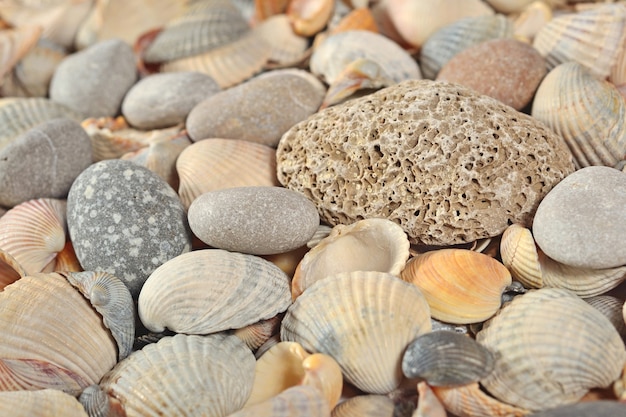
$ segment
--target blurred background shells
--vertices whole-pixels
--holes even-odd
[[[0,80],[32,49],[37,42],[43,29],[39,26],[34,25],[32,26],[25,26],[15,29],[6,29],[0,31]]]

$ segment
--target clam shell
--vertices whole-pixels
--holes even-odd
[[[15,258],[5,251],[0,248],[0,293],[3,288],[19,279],[20,278],[27,275],[26,271],[22,267]]]
[[[329,235],[323,239],[313,248],[305,254],[292,280],[292,295],[294,299],[316,282],[330,276],[341,272],[364,271],[379,271],[399,276],[409,257],[409,243],[407,235],[399,225],[389,220],[372,218],[358,221],[350,225],[338,225],[333,227]]]
[[[617,379],[626,360],[626,349],[617,331],[604,315],[569,291],[560,289],[541,289],[529,292],[514,299],[477,334],[476,340],[492,351],[497,357],[494,371],[480,382],[493,395],[500,400],[516,406],[536,411],[576,402],[586,394],[590,388],[607,387]]]
[[[121,403],[127,417],[154,415],[222,417],[228,415],[242,408],[251,391],[253,383],[255,360],[251,352],[237,337],[220,334],[202,336],[178,334],[172,337],[166,337],[135,352],[119,363],[101,379],[100,385],[107,395]]]
[[[195,251],[180,255],[168,261],[159,267],[149,276],[141,290],[138,301],[138,311],[141,321],[148,330],[160,332],[167,328],[178,333],[197,334],[207,334],[229,329],[237,329],[284,312],[290,304],[289,279],[277,266],[259,257],[217,249],[207,249]]]
[[[185,208],[189,208],[191,204],[198,196],[207,192],[227,188],[247,186],[280,186],[276,174],[276,161],[275,150],[268,146],[247,141],[230,139],[210,139],[199,141],[186,148],[179,156],[176,163],[176,167],[180,180],[178,193]]]
[[[291,0],[288,5],[286,13],[293,28],[295,33],[305,37],[314,35],[322,30],[328,23],[332,15],[335,3],[334,0]]]
[[[519,417],[529,415],[530,411],[501,402],[485,393],[477,382],[457,387],[431,387],[434,393],[448,411],[453,414],[462,417]]]
[[[289,66],[300,62],[304,60],[306,51],[308,47],[308,39],[294,32],[286,14],[279,14],[267,18],[257,27],[256,31],[271,48],[271,53],[268,60],[280,66]]]
[[[306,385],[291,387],[262,403],[249,407],[243,409],[230,415],[229,417],[326,417],[330,416],[330,408],[328,403],[317,389]]]
[[[42,27],[35,25],[29,25],[13,29],[4,30],[0,31],[0,79],[6,74],[11,71],[14,66],[35,46],[42,32]]]
[[[28,275],[7,286],[0,294],[0,332],[3,336],[0,353],[0,390],[56,388],[77,396],[84,387],[98,382],[103,375],[116,364],[117,348],[109,331],[103,326],[102,319],[84,297],[70,285],[64,277],[56,273]]]
[[[24,391],[0,392],[0,414],[15,417],[52,417],[56,416],[73,417],[88,417],[88,414],[75,397],[61,391],[53,389],[43,389],[35,391]]]
[[[622,339],[626,341],[626,324],[622,314],[625,303],[624,301],[616,297],[608,295],[600,295],[585,299],[585,301],[602,313],[614,326],[622,338]]]
[[[503,233],[500,245],[500,251],[503,264],[511,271],[512,276],[526,287],[531,288],[542,288],[544,284],[542,271],[535,242],[530,229],[516,223],[509,226]]]
[[[400,365],[402,353],[409,342],[419,335],[431,330],[429,308],[420,290],[387,273],[358,271],[350,273],[341,273],[317,282],[301,295],[287,311],[281,326],[281,340],[299,342],[307,351],[326,354],[334,358],[340,366],[347,381],[363,391],[370,393],[389,393],[400,384],[402,377]]]
[[[413,283],[421,290],[429,304],[433,318],[449,323],[462,324],[481,322],[494,315],[501,305],[501,297],[507,286],[511,285],[511,276],[506,267],[496,260],[481,253],[463,249],[440,249],[420,255],[409,260],[401,275],[403,280]]]

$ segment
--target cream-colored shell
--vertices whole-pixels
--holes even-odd
[[[270,62],[280,66],[288,66],[299,62],[303,60],[308,46],[308,39],[295,33],[286,14],[277,14],[262,21],[256,29],[258,33],[271,48]]]
[[[553,17],[552,8],[546,3],[540,0],[536,0],[529,4],[514,20],[514,34],[517,39],[530,43],[532,42],[537,34]]]
[[[482,390],[477,382],[459,387],[431,387],[434,393],[448,411],[454,415],[466,417],[520,417],[530,414],[529,410],[513,406],[502,402],[490,396]]]
[[[331,409],[328,403],[318,390],[308,385],[298,385],[287,389],[275,396],[261,403],[243,409],[230,415],[229,417],[329,417]]]
[[[335,407],[332,411],[331,417],[355,417],[359,416],[376,417],[393,417],[395,414],[395,405],[392,399],[384,395],[360,395],[346,399]]]
[[[68,417],[88,417],[88,414],[78,400],[73,396],[61,391],[53,389],[44,389],[33,391],[22,391],[0,392],[0,415],[16,417],[55,417],[59,416]]]
[[[138,309],[139,317],[146,328],[155,332],[161,332],[166,328],[178,333],[197,334],[208,334],[230,329],[237,329],[284,312],[291,303],[289,278],[282,270],[270,262],[256,256],[218,249],[204,249],[190,252],[180,255],[164,263],[149,276],[141,290],[138,300]]]
[[[488,4],[492,6],[496,11],[507,14],[512,13],[516,13],[521,12],[527,8],[531,4],[536,0],[486,0]],[[544,3],[552,8],[559,6],[563,6],[568,0],[543,0]]]
[[[281,340],[298,342],[309,352],[326,354],[334,358],[340,366],[346,380],[358,388],[369,393],[388,393],[397,388],[402,379],[401,358],[405,348],[415,337],[431,330],[429,308],[423,295],[417,288],[388,273],[369,271],[358,271],[349,273],[340,273],[317,282],[301,295],[288,310],[282,322]]]
[[[0,291],[6,286],[14,282],[20,278],[27,275],[26,271],[23,268],[15,258],[4,250],[0,249]]]

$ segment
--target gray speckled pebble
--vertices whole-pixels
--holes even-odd
[[[196,141],[208,138],[218,138],[241,139],[275,147],[283,133],[295,124],[315,113],[321,104],[325,94],[323,84],[312,75],[303,71],[285,70],[277,70],[254,78],[242,84],[220,92],[204,100],[191,110],[187,119],[186,126],[192,140]]]
[[[90,138],[78,122],[68,119],[55,119],[36,126],[17,137],[0,150],[0,205],[7,207],[12,207],[25,201],[36,198],[65,198],[75,178],[92,163],[92,151]]]
[[[265,255],[283,253],[301,247],[313,236],[319,224],[319,216],[315,207],[307,198],[296,192],[280,187],[237,187],[209,192],[201,195],[190,206],[188,216],[190,226],[195,235],[204,242],[213,247],[257,255]]]
[[[535,216],[533,226],[533,233],[538,246],[550,257],[562,263],[573,266],[597,269],[626,265],[626,245],[623,240],[626,235],[626,174],[613,168],[600,166],[589,166],[581,169],[567,176],[550,191],[540,203]]]
[[[97,43],[86,49],[70,55],[61,62],[55,71],[51,81],[49,92],[51,100],[58,102],[87,117],[100,117],[115,116],[118,112],[125,94],[136,81],[137,75],[135,64],[135,57],[131,47],[117,38]]]
[[[156,74],[147,77],[136,83],[128,92],[122,104],[122,113],[130,124],[141,129],[157,129],[171,126],[184,122],[191,109],[200,102],[221,90],[220,86],[208,75],[196,72],[176,72]]]
[[[78,259],[85,270],[99,270],[108,272],[120,278],[127,286],[133,296],[137,297],[144,282],[155,269],[166,261],[191,249],[191,233],[186,222],[186,216],[183,206],[174,190],[156,174],[130,161],[113,159],[99,162],[89,167],[76,179],[68,194],[67,219],[70,236]]]

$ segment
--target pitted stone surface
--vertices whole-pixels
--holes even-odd
[[[307,198],[296,192],[280,187],[238,187],[208,192],[198,197],[190,206],[188,216],[190,226],[195,235],[204,242],[213,247],[257,255],[266,255],[282,253],[299,248],[309,241],[319,226],[319,217],[316,207]]]
[[[626,174],[613,168],[600,166],[589,166],[581,169],[569,175],[548,193],[538,207],[533,225],[533,235],[538,245],[545,254],[562,263],[577,267],[599,269],[616,267],[626,265],[626,246],[623,241],[626,234]]]
[[[171,187],[153,172],[130,161],[113,159],[99,162],[92,165],[80,174],[72,186],[68,196],[67,219],[70,236],[78,259],[85,270],[104,271],[115,275],[125,283],[133,296],[137,297],[144,282],[155,269],[166,261],[191,249],[191,232],[188,227],[185,211],[177,195]]]
[[[283,135],[277,149],[278,180],[286,187],[304,194],[316,205],[322,219],[332,225],[351,223],[362,218],[383,217],[399,223],[414,243],[432,245],[452,245],[500,235],[511,221],[529,225],[539,202],[557,183],[574,170],[572,155],[562,139],[540,122],[493,99],[458,85],[426,80],[413,80],[400,83],[367,96],[323,110],[293,127]]]

